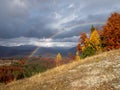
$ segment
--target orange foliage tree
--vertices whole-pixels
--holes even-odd
[[[86,45],[86,42],[85,42],[87,38],[87,37],[86,33],[81,33],[79,41],[81,45]]]
[[[115,13],[112,14],[111,17],[108,18],[106,25],[103,26],[103,28],[100,33],[101,38],[102,42],[102,47],[104,47],[104,50],[109,50],[116,49],[120,48],[120,14],[115,12]]]
[[[86,44],[87,37],[86,33],[81,33],[80,35],[79,42],[77,46],[77,51],[82,52],[82,47],[85,46],[86,46],[87,42]]]

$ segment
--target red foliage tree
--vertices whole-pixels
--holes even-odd
[[[68,55],[70,59],[70,60],[74,60],[75,59],[75,55],[73,53],[69,53]]]
[[[79,53],[82,49],[81,44],[79,42],[77,46],[77,51],[79,51]]]
[[[80,38],[79,40],[80,44],[84,44],[85,46],[85,41],[87,37],[86,33],[81,33]]]
[[[79,42],[77,46],[77,49],[80,53],[82,51],[82,47],[80,46],[86,45],[85,40],[86,42],[87,37],[86,33],[81,33],[80,35]]]
[[[22,75],[23,71],[23,68],[18,66],[0,66],[0,74],[1,72],[0,77],[0,82],[5,82],[6,84],[14,80],[15,79],[19,79],[23,77]]]
[[[103,26],[103,28],[100,33],[101,38],[102,42],[102,46],[103,46],[105,50],[117,49],[120,48],[120,14],[118,13],[114,13],[111,15],[112,16],[108,18],[106,25]]]

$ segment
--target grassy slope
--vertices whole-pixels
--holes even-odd
[[[66,65],[63,65],[59,67],[49,70],[44,73],[39,74],[34,76],[30,78],[27,78],[23,80],[15,81],[7,85],[2,85],[0,86],[0,90],[119,90],[120,88],[120,48],[119,50],[109,51],[111,52],[106,52],[101,54],[86,58],[86,59],[76,62],[71,63]]]

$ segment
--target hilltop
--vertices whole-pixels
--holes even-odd
[[[63,65],[39,74],[22,80],[12,82],[12,83],[5,85],[0,85],[0,90],[119,90],[120,88],[120,49],[116,50],[110,51],[109,52],[105,52],[101,54],[92,56],[93,57],[88,57],[77,62],[73,62],[69,64]]]

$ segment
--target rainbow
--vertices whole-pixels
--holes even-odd
[[[58,30],[58,32],[48,38],[49,39],[51,39],[65,32],[66,31],[70,31],[75,28],[89,25],[94,25],[101,24],[102,25],[106,23],[104,22],[90,22],[92,23],[88,23],[78,24],[65,28],[61,30]],[[28,57],[30,58],[31,57],[39,50],[40,46],[38,46],[35,50],[31,52],[31,53]]]

